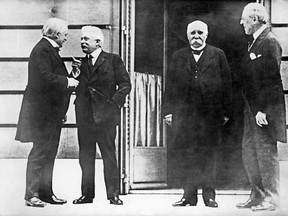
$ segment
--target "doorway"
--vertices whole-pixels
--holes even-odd
[[[239,23],[242,10],[247,3],[252,2],[251,0],[220,0],[216,1],[208,0],[195,1],[187,0],[165,0],[161,1],[143,0],[135,2],[135,72],[150,75],[156,75],[162,77],[162,94],[165,87],[165,82],[167,70],[172,56],[175,51],[188,45],[186,35],[186,30],[187,24],[194,20],[199,19],[208,24],[209,32],[207,43],[224,50],[229,63],[233,78],[233,116],[222,132],[222,146],[219,150],[217,162],[217,180],[216,185],[217,189],[245,189],[248,185],[248,181],[242,164],[241,149],[243,122],[242,110],[244,105],[242,99],[239,89],[238,71],[241,57],[246,50],[245,39],[245,35],[242,28]],[[168,188],[181,188],[180,177],[181,171],[175,161],[175,155],[171,149],[171,143],[169,143],[171,130],[168,126],[160,140],[164,143],[160,145],[162,154],[158,154],[160,148],[149,148],[149,154],[141,154],[141,160],[152,163],[145,163],[145,165],[149,164],[149,172],[157,173],[161,173],[159,181]],[[137,180],[143,184],[139,188],[147,188],[149,181],[149,176],[141,172],[142,167],[138,167],[131,159],[132,167],[130,174],[131,185],[135,185],[132,179],[136,179],[135,174],[137,174]],[[139,153],[139,148],[135,142],[130,153],[132,158]],[[159,157],[162,157],[161,164],[154,164],[153,161],[159,162]],[[157,182],[157,175],[153,175],[153,183]],[[160,120],[158,123],[163,124]],[[133,171],[137,168],[137,172]]]
[[[240,60],[246,50],[245,39],[245,35],[242,28],[239,23],[240,17],[243,9],[246,4],[253,1],[241,1],[225,0],[215,1],[207,0],[203,1],[167,0],[168,19],[167,26],[168,26],[167,35],[168,40],[167,53],[168,65],[174,52],[188,45],[186,35],[186,28],[188,23],[198,19],[203,21],[208,24],[209,34],[207,43],[224,50],[232,73],[233,81],[233,113],[232,117],[226,126],[222,130],[221,148],[219,149],[216,166],[217,172],[217,180],[216,185],[217,189],[242,189],[248,187],[248,181],[242,164],[241,151],[241,147],[243,127],[243,101],[239,90],[238,69],[240,65]],[[181,170],[177,169],[178,164],[172,159],[176,157],[169,147],[172,146],[167,143],[167,152],[168,158],[167,162],[168,182],[169,187],[173,188],[181,187],[181,181],[179,178]]]

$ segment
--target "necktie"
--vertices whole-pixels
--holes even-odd
[[[88,55],[88,65],[91,70],[93,66],[92,58],[93,60],[93,56],[92,55]]]
[[[248,38],[248,49],[249,51],[253,43],[254,39],[252,35]]]
[[[203,50],[204,49],[198,50],[196,50],[192,49],[192,53],[196,55],[200,55],[200,54]]]
[[[87,55],[88,63],[88,72],[87,70],[88,77],[91,77],[92,72],[93,68],[92,57],[93,59],[92,55],[87,54],[89,55]]]

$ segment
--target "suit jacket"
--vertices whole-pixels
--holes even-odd
[[[245,57],[242,64],[242,74],[243,92],[244,98],[249,105],[251,111],[254,117],[260,111],[267,114],[268,124],[269,130],[274,138],[279,141],[286,142],[286,119],[283,87],[280,72],[280,66],[282,54],[282,50],[280,45],[275,36],[268,27],[267,27],[258,37]]]
[[[56,49],[52,46],[48,40],[42,38],[34,47],[30,55],[28,66],[28,83],[25,90],[21,107],[17,129],[16,138],[14,139],[24,142],[32,142],[36,140],[42,132],[48,129],[50,125],[61,123],[68,109],[70,96],[72,90],[67,88],[68,84],[67,78],[68,73],[64,64]]]
[[[203,99],[201,106],[208,110],[207,118],[211,120],[210,124],[214,127],[219,128],[223,120],[224,116],[229,117],[231,116],[231,100],[232,96],[231,91],[231,73],[225,55],[223,51],[213,46],[207,45],[202,54],[196,66],[196,64],[190,46],[177,51],[174,53],[168,75],[166,88],[164,96],[164,115],[171,113],[173,116],[173,129],[175,138],[183,132],[179,130],[188,118],[190,117],[185,114],[185,109],[189,108],[189,104],[187,104],[187,98],[189,95],[189,90],[193,84],[192,79],[193,81],[196,70],[200,89],[200,93]],[[195,122],[186,122],[190,127]]]
[[[75,102],[77,125],[86,124],[93,119],[96,124],[105,125],[117,125],[120,121],[120,108],[124,105],[126,96],[131,91],[131,85],[129,75],[126,70],[123,62],[119,55],[102,51],[98,57],[91,71],[88,65],[88,58],[86,57],[82,59],[82,64],[80,68],[81,73],[77,79],[79,80],[79,85],[76,90],[76,94],[77,96]]]

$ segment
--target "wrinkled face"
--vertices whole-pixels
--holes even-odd
[[[64,31],[58,33],[56,38],[55,41],[59,46],[60,47],[62,47],[65,42],[67,41],[68,29],[69,28],[65,29]]]
[[[198,48],[202,46],[205,43],[208,36],[208,32],[207,28],[204,23],[192,23],[192,24],[188,26],[187,32],[187,36],[190,46],[195,47],[193,48]]]
[[[255,31],[255,21],[256,19],[254,15],[254,17],[248,14],[248,12],[244,10],[241,17],[240,24],[241,25],[243,26],[244,30],[246,35],[252,35]]]
[[[83,52],[87,54],[89,54],[95,51],[99,46],[99,40],[94,37],[93,35],[88,32],[82,32],[81,41],[81,47]]]

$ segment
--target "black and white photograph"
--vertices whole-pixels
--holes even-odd
[[[288,0],[0,0],[0,216],[223,216],[288,216],[288,141],[287,137],[288,121]]]

